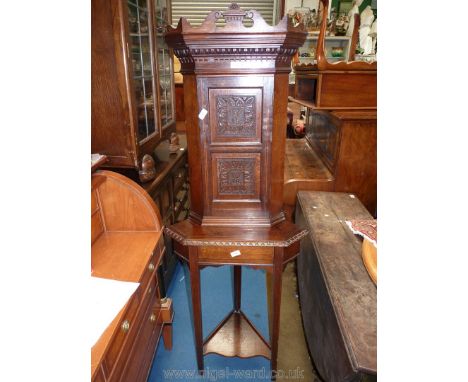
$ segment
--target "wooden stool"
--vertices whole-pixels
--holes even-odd
[[[272,227],[254,229],[225,227],[204,227],[187,220],[174,226],[166,228],[165,232],[174,239],[174,250],[178,256],[189,264],[197,361],[199,372],[203,373],[204,366],[203,355],[214,353],[229,357],[247,358],[257,356],[262,356],[271,360],[271,367],[274,378],[277,367],[278,341],[282,282],[282,273],[285,265],[299,254],[300,246],[300,239],[306,235],[308,231],[299,229],[293,224],[286,221]],[[203,339],[200,286],[200,269],[206,266],[220,266],[223,265],[234,265],[233,309],[207,337]],[[272,319],[270,323],[270,343],[263,337],[241,310],[241,265],[264,269],[272,274]]]

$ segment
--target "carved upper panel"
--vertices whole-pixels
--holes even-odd
[[[208,91],[209,119],[206,123],[210,136],[210,144],[217,145],[247,143],[253,145],[262,143],[263,103],[264,96],[262,87],[232,87],[233,83],[225,83],[226,87],[210,87]],[[247,80],[243,84],[254,85]]]
[[[247,95],[225,95],[225,96],[216,96],[217,126],[217,136],[222,137],[256,137],[256,112],[255,108],[256,102],[256,97]]]

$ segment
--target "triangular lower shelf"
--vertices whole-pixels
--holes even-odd
[[[262,356],[268,359],[272,358],[269,344],[257,330],[242,311],[237,312],[231,311],[221,323],[213,331],[204,342],[203,355],[214,353],[229,357],[234,357],[247,358],[257,356]]]

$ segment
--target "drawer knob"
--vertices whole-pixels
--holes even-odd
[[[155,269],[155,265],[152,263],[151,262],[148,266],[148,270],[151,271],[153,271]]]
[[[127,333],[130,327],[130,322],[127,320],[126,320],[122,323],[121,327],[122,331],[126,333],[126,331]]]
[[[156,316],[153,312],[150,317],[150,322],[154,323],[155,321],[156,323]]]

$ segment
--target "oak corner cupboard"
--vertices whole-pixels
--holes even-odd
[[[237,3],[232,3],[227,10],[211,11],[199,27],[192,26],[186,18],[181,18],[176,28],[168,28],[165,38],[181,62],[181,72],[184,76],[184,97],[188,153],[188,167],[191,178],[189,193],[191,206],[188,218],[165,228],[165,233],[173,239],[174,251],[181,260],[189,263],[194,335],[198,372],[203,373],[205,355],[214,353],[227,357],[247,358],[261,355],[271,361],[272,379],[276,376],[277,364],[282,275],[283,267],[299,254],[300,240],[307,232],[286,221],[283,210],[283,180],[288,81],[291,59],[306,38],[306,31],[292,27],[285,16],[276,26],[269,26],[256,10],[242,10]],[[201,305],[200,270],[203,266],[229,265],[234,267],[233,308],[219,325],[206,337],[203,332]],[[254,266],[264,269],[272,275],[272,315],[269,341],[261,335],[242,310],[242,266]]]
[[[152,154],[157,144],[175,130],[173,67],[172,54],[163,38],[163,33],[168,23],[171,7],[170,0],[92,0],[92,152],[104,153],[108,158],[107,167],[141,169],[142,157],[146,154]]]

